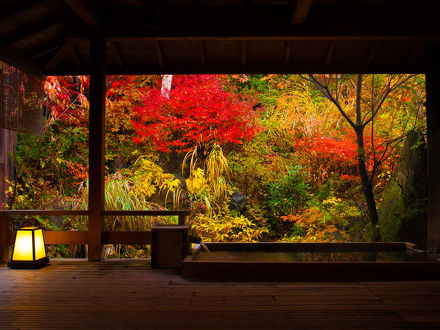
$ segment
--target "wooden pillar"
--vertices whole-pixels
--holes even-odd
[[[105,57],[106,47],[105,39],[100,35],[95,35],[91,38],[90,45],[90,99],[89,122],[89,187],[88,206],[89,210],[88,221],[88,261],[98,261],[102,259],[102,246],[103,212],[105,203],[104,186],[104,181],[105,173],[104,169],[105,151]]]
[[[17,140],[17,132],[11,130],[5,129],[0,129],[0,209],[6,203],[7,205],[10,201],[6,193],[7,189],[8,191],[9,185],[6,180],[7,179],[11,181],[15,179],[14,174],[14,164],[13,159],[8,154],[15,152],[16,148]]]
[[[426,45],[426,100],[427,122],[427,147],[428,191],[428,230],[427,245],[429,253],[440,253],[440,43]]]
[[[9,219],[8,215],[0,214],[0,263],[9,261]]]
[[[178,217],[178,225],[185,225],[185,221],[186,215],[182,214],[179,214]]]

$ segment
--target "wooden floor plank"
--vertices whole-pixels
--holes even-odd
[[[11,270],[0,264],[0,329],[30,328],[51,329],[123,329],[138,328],[161,329],[367,329],[440,329],[440,282],[262,282],[203,282],[189,281],[180,277],[176,271],[152,270],[148,260],[139,260],[95,262],[65,260],[51,262],[50,266],[37,270]]]

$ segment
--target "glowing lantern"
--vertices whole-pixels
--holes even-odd
[[[24,227],[16,231],[15,241],[10,262],[8,263],[8,267],[15,268],[38,268],[48,264],[49,259],[46,255],[43,233],[42,229],[37,227]]]

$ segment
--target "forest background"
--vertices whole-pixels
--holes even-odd
[[[248,242],[255,241],[277,241],[296,242],[400,240],[403,228],[412,228],[407,224],[426,212],[426,195],[411,193],[405,159],[412,150],[424,150],[426,125],[424,104],[425,100],[425,76],[395,75],[319,75],[302,77],[297,75],[191,75],[187,76],[108,76],[106,87],[106,172],[105,193],[107,210],[192,209],[188,221],[194,234],[206,241]],[[4,207],[19,209],[87,209],[88,185],[88,99],[89,79],[85,76],[47,77],[45,84],[45,134],[41,137],[20,133],[15,155],[16,179],[9,187],[10,203]],[[109,230],[149,230],[153,224],[177,223],[174,217],[133,217],[106,217],[105,227]],[[34,217],[24,220],[51,230],[87,230],[87,217]],[[106,246],[106,257],[148,257],[146,246]],[[367,177],[372,189],[375,207],[379,210],[379,221],[372,219],[360,171],[360,159],[364,160]],[[68,257],[81,254],[79,247],[57,246],[50,250],[51,257]],[[385,198],[401,205],[399,212],[387,210]],[[355,128],[363,124],[361,142]],[[422,158],[416,167],[424,167]]]

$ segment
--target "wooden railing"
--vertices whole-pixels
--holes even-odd
[[[7,261],[9,257],[8,253],[9,245],[13,243],[14,233],[9,230],[9,216],[30,216],[34,215],[45,216],[89,216],[89,211],[42,210],[0,210],[0,261]],[[151,244],[151,231],[102,231],[101,240],[101,244]],[[88,244],[93,237],[89,237],[88,231],[44,231],[45,244]],[[178,216],[178,225],[185,225],[185,218],[192,212],[189,210],[139,210],[137,211],[101,211],[102,217],[115,216]]]

